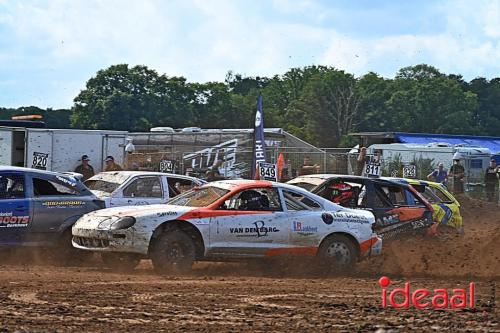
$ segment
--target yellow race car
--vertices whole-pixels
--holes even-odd
[[[447,190],[445,186],[439,183],[429,181],[401,178],[390,178],[390,179],[403,183],[411,185],[427,199],[431,204],[434,210],[433,215],[433,219],[435,223],[432,229],[436,230],[438,226],[445,226],[455,228],[459,233],[463,232],[463,224],[462,217],[460,213],[460,204],[452,194]]]

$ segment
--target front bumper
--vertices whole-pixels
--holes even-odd
[[[73,237],[72,242],[73,246],[78,249],[102,252],[104,252],[138,253],[139,254],[147,255],[149,246],[149,236],[146,240],[146,235],[142,235],[137,232],[134,227],[123,230],[106,230],[88,229],[74,226],[72,230]]]

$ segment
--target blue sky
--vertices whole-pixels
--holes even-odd
[[[213,0],[74,0],[20,1],[0,0],[0,107],[36,106],[57,108],[70,107],[73,99],[98,70],[117,63],[143,64],[169,76],[183,76],[192,82],[223,81],[228,70],[250,76],[282,74],[290,68],[315,64],[328,65],[351,72],[358,77],[372,70],[386,77],[393,77],[399,68],[420,63],[430,64],[447,73],[461,74],[468,80],[481,76],[491,79],[500,75],[500,1],[364,1],[252,0],[217,1]]]

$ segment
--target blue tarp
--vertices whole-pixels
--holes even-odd
[[[408,133],[394,133],[396,141],[403,143],[426,144],[437,142],[449,143],[454,145],[459,144],[471,145],[490,149],[492,154],[500,154],[500,137],[474,136],[466,136],[439,134]]]

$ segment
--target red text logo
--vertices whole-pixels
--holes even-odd
[[[391,280],[384,276],[379,279],[379,284],[382,288],[382,307],[386,308],[388,304],[394,308],[408,308],[412,306],[419,309],[432,308],[436,308],[440,309],[447,308],[474,308],[475,302],[474,294],[475,290],[475,286],[474,282],[470,282],[468,288],[448,290],[446,289],[435,289],[432,291],[428,289],[417,289],[412,291],[409,281],[405,283],[404,288],[394,288],[391,292],[387,288],[391,285]]]

